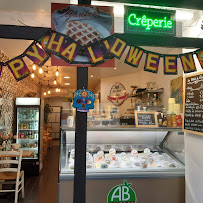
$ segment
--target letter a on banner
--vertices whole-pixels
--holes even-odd
[[[195,63],[193,58],[193,54],[184,54],[180,55],[182,65],[184,72],[184,73],[188,73],[196,71]]]
[[[30,74],[30,72],[22,58],[23,57],[17,57],[7,62],[7,64],[12,73],[17,81],[19,81],[26,77]]]
[[[173,55],[175,56],[169,55],[164,55],[163,60],[164,58],[164,74],[167,75],[177,75],[177,56]]]
[[[153,53],[148,52],[146,55],[146,58],[144,70],[145,71],[156,73],[158,72],[158,68],[159,64],[160,55]]]
[[[127,57],[126,55],[125,63],[130,65],[136,68],[137,68],[143,55],[144,50],[143,52],[143,50],[139,48],[135,48],[134,46],[131,46],[129,51],[128,52]]]
[[[196,51],[195,53],[202,68],[203,68],[203,51],[201,50]]]
[[[24,55],[28,57],[29,59],[33,61],[33,63],[39,66],[43,66],[45,63],[49,58],[49,56],[44,49],[40,48],[34,41],[27,49],[24,53]]]
[[[118,38],[114,38],[114,43],[112,43],[112,48],[111,46],[109,50],[109,54],[110,54],[115,57],[119,59],[121,58],[122,54],[123,54],[125,49],[127,45],[127,43],[122,40]]]

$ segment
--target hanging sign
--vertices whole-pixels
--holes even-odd
[[[116,82],[111,88],[109,95],[108,97],[107,95],[107,99],[113,103],[114,105],[118,106],[122,104],[128,97],[128,93],[127,95],[125,87],[119,82]]]
[[[78,90],[74,93],[73,98],[74,104],[73,102],[73,107],[77,109],[77,111],[83,112],[87,112],[90,110],[88,109],[93,109],[94,107],[95,96],[94,93],[89,90],[85,89],[81,89],[79,90]]]
[[[96,6],[86,5],[84,6],[67,4],[51,3],[51,28],[56,31],[68,36],[82,46],[86,46],[90,44],[94,43],[109,36],[114,33],[114,26],[113,7],[101,6]],[[85,66],[91,65],[91,62],[85,51],[80,51],[76,58],[73,60],[73,64],[81,65],[89,64]],[[52,55],[51,60],[52,65],[63,66],[67,66],[67,63],[64,63],[64,61]],[[115,67],[115,58],[102,64],[103,67]]]
[[[135,192],[131,187],[132,184],[131,183],[127,183],[126,179],[125,181],[124,179],[124,184],[118,185],[112,188],[107,197],[107,203],[136,203],[137,200]]]
[[[125,6],[124,27],[124,32],[127,33],[140,33],[162,35],[162,34],[167,35],[175,36],[176,34],[176,26],[175,15],[175,11],[169,10],[157,9],[145,8],[139,7]]]

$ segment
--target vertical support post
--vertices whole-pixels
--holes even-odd
[[[87,133],[87,113],[85,112],[80,112],[76,111],[76,117],[75,138],[75,159],[74,180],[74,203],[85,203],[86,201],[86,153]],[[83,89],[83,88],[87,89],[88,87],[88,67],[77,67],[77,89]]]

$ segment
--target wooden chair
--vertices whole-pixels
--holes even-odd
[[[0,159],[1,157],[0,164],[0,184],[15,184],[15,189],[1,189],[0,192],[15,192],[15,198],[14,203],[17,203],[18,201],[18,194],[22,189],[22,198],[24,198],[24,171],[21,171],[22,151],[23,150],[18,150],[20,151],[0,151]],[[10,168],[11,164],[12,165],[18,166],[15,168]],[[14,160],[10,158],[18,158]]]

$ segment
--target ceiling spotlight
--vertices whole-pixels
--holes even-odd
[[[60,88],[59,87],[58,92],[60,92]]]
[[[63,77],[66,79],[67,79],[71,78],[68,76]]]
[[[51,92],[52,91],[48,90],[48,94],[51,94]]]
[[[36,65],[34,63],[32,66],[33,71],[34,70],[36,70]]]
[[[43,72],[43,70],[40,66],[39,71],[39,73],[42,74]]]
[[[114,67],[115,70],[118,68]]]
[[[46,91],[45,90],[44,95],[46,95]]]
[[[70,85],[70,83],[65,83],[65,85]]]
[[[57,67],[56,76],[59,76],[59,72]]]
[[[58,90],[60,89],[56,88],[56,92],[60,91]]]
[[[57,81],[55,79],[54,82],[55,86],[57,83]]]
[[[90,76],[93,77],[93,75]]]
[[[34,78],[35,76],[33,72],[31,75],[31,78]]]

